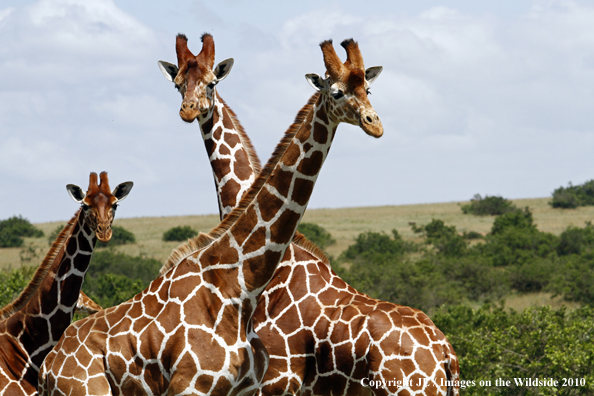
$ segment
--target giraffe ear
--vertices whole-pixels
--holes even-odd
[[[381,73],[384,67],[380,66],[374,66],[376,67],[371,67],[366,70],[365,73],[365,78],[370,85]]]
[[[112,194],[116,197],[118,201],[122,201],[128,195],[131,190],[133,186],[133,182],[130,181],[119,184],[113,191]]]
[[[66,188],[69,194],[74,201],[80,204],[81,204],[84,198],[85,198],[85,194],[80,187],[77,186],[73,184],[67,184]]]
[[[305,75],[305,77],[309,83],[315,90],[319,91],[325,89],[327,85],[325,80],[320,76],[314,73],[310,73]]]
[[[220,62],[215,68],[213,71],[216,77],[217,81],[222,81],[229,74],[234,63],[234,58],[230,58]]]
[[[158,63],[159,67],[166,79],[172,82],[174,82],[174,80],[177,75],[178,71],[178,67],[175,65],[168,62],[162,61],[158,61]]]

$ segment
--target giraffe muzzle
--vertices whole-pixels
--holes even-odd
[[[189,123],[193,122],[195,120],[199,113],[198,106],[197,102],[183,102],[180,109],[180,117],[185,121]]]
[[[365,109],[360,111],[360,127],[369,135],[379,139],[383,134],[383,126],[379,117],[375,111]]]
[[[109,242],[112,236],[112,230],[110,225],[103,226],[99,224],[96,231],[96,235],[99,241],[105,243]]]

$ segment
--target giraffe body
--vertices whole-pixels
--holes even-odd
[[[284,394],[347,395],[371,392],[375,394],[458,394],[459,369],[456,354],[443,334],[424,313],[415,309],[374,299],[350,287],[333,272],[324,253],[310,242],[301,237],[296,237],[260,299],[253,317],[254,328],[270,354],[270,364],[258,393],[265,395],[277,395]],[[179,114],[189,123],[195,118],[199,124],[212,168],[222,218],[239,202],[246,190],[245,184],[260,172],[259,161],[248,137],[231,110],[215,90],[213,94],[206,90],[189,92],[186,85],[175,83],[184,100]],[[179,82],[178,66],[160,60],[159,65],[168,81]],[[206,87],[210,83],[208,70],[200,76],[204,81],[188,84],[194,87]],[[188,114],[192,102],[204,103],[205,110]],[[383,381],[387,384],[379,388],[369,387],[370,380]],[[235,180],[234,188],[223,189],[227,180]],[[178,55],[179,68],[184,69],[184,59]],[[379,73],[365,77],[370,83]],[[208,69],[209,65],[205,62],[199,68]],[[209,98],[213,98],[209,109]]]
[[[100,312],[73,324],[44,362],[40,375],[40,393],[56,395],[135,394],[252,394],[256,392],[266,370],[268,361],[266,349],[254,331],[251,320],[258,298],[270,280],[291,242],[305,209],[339,123],[359,121],[350,102],[337,106],[327,101],[325,96],[316,93],[298,116],[297,121],[287,132],[268,163],[238,205],[217,228],[190,241],[174,251],[157,279],[145,290],[127,302]],[[368,101],[361,104],[369,118],[362,128],[366,133],[380,137],[384,130]],[[333,49],[330,42],[324,42],[322,48],[325,54]],[[194,62],[187,72],[196,72],[200,67]],[[360,77],[355,82],[357,89],[366,82]],[[366,96],[352,99],[356,103],[367,100]],[[186,42],[178,37],[178,48]],[[202,36],[205,43],[213,38]],[[204,48],[200,55],[209,53]]]
[[[69,192],[77,196],[76,200],[84,205],[68,223],[52,246],[48,254],[23,292],[14,302],[0,310],[0,395],[12,396],[37,394],[38,372],[43,360],[59,339],[72,320],[75,310],[81,310],[81,304],[92,309],[101,308],[81,292],[82,283],[97,239],[97,225],[101,224],[104,231],[100,236],[103,241],[108,241],[114,211],[113,207],[128,194],[132,186],[131,182],[121,184],[113,193],[109,189],[106,172],[101,174],[101,186],[97,185],[97,174],[91,173],[89,189],[86,195],[77,186],[68,185]]]

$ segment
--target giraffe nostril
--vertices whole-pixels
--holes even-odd
[[[368,115],[365,117],[365,118],[368,123],[372,123],[373,121],[372,117]]]

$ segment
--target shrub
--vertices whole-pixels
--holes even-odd
[[[485,196],[483,199],[480,194],[476,194],[473,198],[470,203],[461,207],[464,214],[471,214],[480,216],[495,215],[501,215],[516,209],[516,207],[508,200],[500,196]]]
[[[314,223],[305,223],[301,222],[298,227],[298,231],[304,234],[307,238],[313,242],[322,249],[324,249],[328,246],[335,244],[336,240],[332,238],[332,235],[322,227]]]
[[[562,258],[563,265],[560,265],[560,270],[555,272],[552,280],[550,289],[556,293],[562,295],[565,300],[579,302],[583,304],[594,305],[594,288],[591,286],[594,285],[594,253],[588,253],[579,256],[575,255],[567,256]]]
[[[0,307],[3,307],[12,302],[15,298],[19,296],[22,291],[31,279],[37,268],[33,266],[23,266],[23,267],[10,271],[4,270],[0,271]]]
[[[519,228],[529,230],[536,230],[536,226],[533,221],[533,217],[530,208],[526,207],[522,210],[517,208],[512,211],[506,213],[495,218],[491,231],[493,235],[500,233],[509,228]]]
[[[507,312],[500,308],[485,307],[476,310],[463,306],[442,308],[432,318],[434,323],[445,333],[455,350],[460,362],[461,380],[474,381],[474,385],[464,389],[464,395],[530,395],[593,395],[594,389],[594,331],[592,325],[594,318],[594,309],[586,307],[570,311],[565,309],[554,310],[549,307],[531,308],[521,312],[511,310]],[[548,378],[558,379],[557,386],[523,386],[516,384],[516,379],[523,379],[527,377],[543,379]],[[584,386],[567,386],[564,379],[583,379]],[[497,378],[511,381],[510,386],[494,386]],[[489,387],[479,385],[480,380],[492,381]]]
[[[161,264],[158,260],[119,253],[109,250],[101,250],[93,254],[82,290],[104,308],[119,304],[129,299],[147,287],[158,275]]]
[[[561,256],[574,254],[578,255],[590,250],[594,247],[594,227],[591,222],[586,222],[586,226],[584,228],[572,227],[568,227],[559,237],[560,241],[556,252]]]
[[[185,241],[190,238],[194,237],[199,234],[193,229],[189,226],[177,226],[179,227],[174,227],[168,230],[164,233],[162,237],[163,241]]]
[[[467,231],[469,232],[464,231],[462,235],[463,239],[469,240],[482,239],[483,237],[483,235],[478,232],[474,231]]]
[[[112,235],[111,240],[105,243],[98,241],[97,247],[116,246],[131,243],[136,243],[135,237],[133,233],[120,226],[112,226]]]
[[[109,273],[103,273],[95,277],[87,277],[84,284],[83,289],[87,295],[104,308],[114,306],[128,300],[146,288],[140,279],[132,279],[126,276]]]
[[[555,189],[552,195],[552,201],[548,202],[554,208],[575,208],[579,206],[589,206],[594,205],[594,180],[590,180],[582,184],[583,185],[573,186],[570,182],[567,188],[561,187]]]
[[[446,226],[442,220],[434,219],[426,225],[418,227],[413,225],[413,231],[416,233],[424,233],[426,237],[426,242],[433,245],[437,250],[438,252],[451,257],[464,255],[467,249],[467,245],[463,237],[457,233],[455,226]]]
[[[155,259],[138,256],[132,256],[122,253],[118,253],[111,250],[101,250],[94,253],[88,268],[87,277],[96,277],[102,273],[111,273],[125,276],[131,279],[140,279],[146,287],[147,285],[158,276],[162,263]]]
[[[43,232],[33,225],[26,219],[19,215],[18,217],[14,216],[8,219],[0,221],[0,247],[21,247],[24,241],[21,237],[43,237]]]

